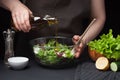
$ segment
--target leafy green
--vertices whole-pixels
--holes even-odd
[[[57,40],[52,39],[47,42],[49,43],[47,43],[42,46],[38,45],[40,44],[34,45],[34,47],[33,47],[35,55],[39,58],[42,63],[49,64],[54,64],[58,63],[64,59],[66,58],[71,60],[75,57],[74,56],[71,52],[71,50],[72,48],[64,44],[58,43]]]
[[[92,51],[93,50],[94,50],[102,54],[108,58],[109,59],[113,59],[117,60],[120,59],[120,35],[119,35],[116,37],[114,37],[112,33],[112,29],[110,29],[108,34],[103,34],[102,37],[101,35],[99,39],[95,39],[95,40],[89,42],[88,45]]]

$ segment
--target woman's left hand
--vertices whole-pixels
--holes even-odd
[[[75,58],[79,58],[85,46],[84,42],[83,41],[78,45],[80,46],[76,47],[76,48],[75,51],[76,49],[75,54]],[[82,37],[78,35],[74,35],[73,38],[72,38],[74,43],[75,43],[76,45],[77,41]]]

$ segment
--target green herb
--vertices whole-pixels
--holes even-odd
[[[116,35],[118,36],[115,38],[112,33],[112,29],[110,29],[108,34],[102,34],[104,35],[100,36],[100,39],[96,40],[96,39],[92,41],[89,42],[88,45],[92,51],[93,50],[94,50],[102,54],[108,58],[109,59],[115,59],[116,60],[120,59],[120,35]]]

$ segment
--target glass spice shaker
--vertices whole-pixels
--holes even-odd
[[[13,57],[14,56],[13,43],[14,36],[15,32],[10,29],[8,29],[8,30],[3,32],[4,37],[5,41],[5,53],[4,58],[4,62],[9,68],[8,62],[8,58]]]

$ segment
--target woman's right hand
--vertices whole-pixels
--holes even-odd
[[[32,15],[32,11],[31,13],[30,9],[28,9],[25,5],[20,2],[17,2],[16,6],[14,6],[10,9],[13,21],[14,26],[17,30],[25,32],[29,32],[29,30],[31,29],[30,20],[30,16]]]

